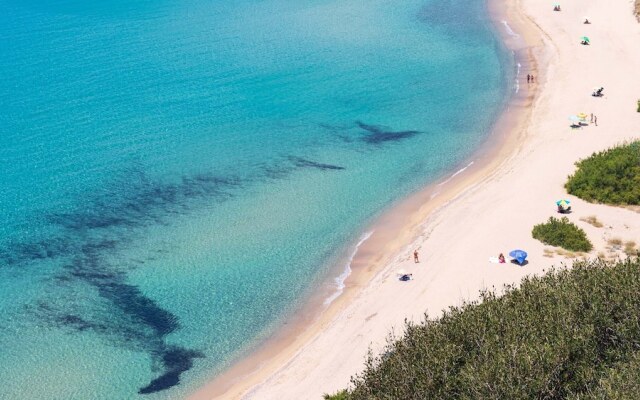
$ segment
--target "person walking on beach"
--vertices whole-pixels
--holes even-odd
[[[534,81],[534,77],[535,76],[531,75],[531,83],[535,82]]]
[[[597,116],[594,115],[594,122],[595,126],[598,126],[597,121]]]
[[[414,258],[414,262],[417,263],[419,263],[419,254],[417,249],[415,250],[414,250],[413,254]]]
[[[592,112],[590,115],[590,123],[593,123],[594,121],[594,116]]]
[[[527,83],[531,83],[530,82],[531,77],[530,74],[527,74]]]

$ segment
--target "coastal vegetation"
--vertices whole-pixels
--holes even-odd
[[[585,217],[579,219],[582,220],[580,221],[586,222],[593,226],[597,228],[600,228],[604,226],[604,224],[598,220],[596,216],[593,215]]]
[[[532,237],[548,245],[560,247],[567,250],[572,251],[589,252],[593,247],[591,243],[582,229],[569,221],[567,217],[562,217],[561,220],[551,216],[546,223],[535,225],[532,231]]]
[[[347,400],[349,399],[347,390],[342,390],[332,395],[326,394],[322,397],[326,400]]]
[[[575,173],[569,177],[565,187],[569,193],[588,201],[617,205],[640,205],[640,140],[605,150],[594,154],[590,157],[576,162],[577,169]]]
[[[640,388],[640,263],[637,257],[613,263],[600,260],[574,262],[572,268],[555,269],[542,276],[524,278],[519,287],[507,286],[503,296],[498,296],[495,291],[482,292],[480,300],[448,309],[439,319],[427,319],[418,324],[407,322],[404,336],[397,340],[390,339],[380,356],[369,355],[364,371],[352,379],[351,388],[324,398],[330,400],[455,398],[501,398],[510,399],[543,398],[593,399],[610,398],[637,398]]]

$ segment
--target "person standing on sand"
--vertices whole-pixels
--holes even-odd
[[[534,77],[535,76],[531,75],[531,83],[535,82],[534,81]]]
[[[594,117],[592,112],[590,115],[590,123],[593,123],[594,121]]]
[[[414,258],[414,262],[417,263],[419,263],[419,254],[417,249],[415,250],[414,250],[413,254]]]
[[[531,77],[530,74],[527,74],[527,83],[531,83],[530,82]]]
[[[597,121],[597,116],[594,115],[594,122],[595,126],[598,126]]]

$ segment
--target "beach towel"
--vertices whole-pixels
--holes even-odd
[[[490,257],[489,260],[490,263],[494,263],[499,264],[500,262],[498,257]]]

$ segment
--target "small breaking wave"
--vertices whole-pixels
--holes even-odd
[[[521,70],[521,62],[520,64],[518,61],[517,66],[515,81],[515,89],[514,89],[516,94],[518,93],[520,88],[519,79],[520,74]]]
[[[373,233],[373,230],[364,234],[360,239],[356,245],[348,260],[342,273],[334,279],[336,287],[336,291],[326,299],[323,303],[325,306],[330,304],[343,293],[345,286],[345,281],[350,275],[352,271],[351,264],[360,246],[367,240],[368,240]]]
[[[462,173],[472,165],[474,164],[474,161],[471,161],[468,165],[464,167],[457,171],[444,181],[438,184],[438,186],[441,186],[449,182],[458,175]]]
[[[513,37],[519,37],[521,36],[516,33],[515,33],[506,20],[503,20],[501,21],[504,26],[505,26],[505,30],[507,33],[509,35]]]

